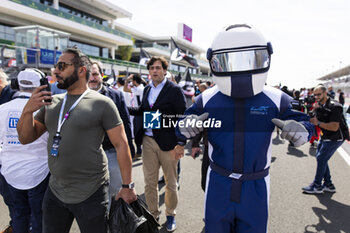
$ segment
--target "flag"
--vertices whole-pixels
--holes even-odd
[[[179,83],[182,78],[180,73],[178,73],[178,74],[175,78],[176,83]]]
[[[149,61],[151,57],[149,53],[142,48],[140,48],[140,59],[139,64],[145,66],[147,66],[147,62]]]
[[[175,48],[172,53],[170,59],[174,61],[179,61],[183,59],[189,63],[191,65],[195,67],[198,67],[198,64],[196,59],[192,57],[190,57],[183,52],[177,45],[173,38],[171,36],[171,39],[175,47]]]
[[[189,71],[189,68],[187,68],[184,75],[184,80],[181,80],[178,84],[181,88],[182,86],[183,91],[186,96],[191,97],[195,94],[194,84]]]

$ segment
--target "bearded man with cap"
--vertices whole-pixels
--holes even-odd
[[[212,126],[212,124],[197,124],[198,121],[206,121],[215,119],[219,128],[207,127],[210,164],[207,174],[205,220],[205,232],[233,232],[237,233],[252,232],[267,232],[269,192],[269,170],[271,159],[271,144],[272,134],[276,125],[282,129],[282,137],[293,142],[295,146],[299,146],[307,142],[311,135],[313,128],[309,121],[309,117],[303,113],[292,110],[290,103],[292,99],[280,91],[265,85],[269,68],[272,51],[272,45],[266,42],[261,33],[253,27],[245,24],[230,26],[216,36],[211,47],[208,51],[207,55],[216,85],[199,95],[192,106],[185,113],[186,117],[177,125],[182,126],[177,129],[178,137],[191,138],[203,130],[203,125]]]
[[[18,76],[19,90],[19,95],[12,100],[0,106],[0,141],[3,145],[1,160],[2,164],[1,169],[1,173],[7,181],[14,208],[14,212],[12,216],[12,222],[13,232],[29,232],[30,225],[32,228],[31,233],[42,233],[42,205],[43,199],[49,180],[49,173],[46,148],[48,135],[47,132],[30,144],[23,145],[19,142],[16,127],[18,121],[21,115],[23,109],[35,88],[40,86],[40,80],[45,77],[41,71],[33,69],[27,69],[20,72]]]

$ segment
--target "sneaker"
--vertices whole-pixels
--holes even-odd
[[[326,192],[335,193],[336,191],[336,190],[335,186],[331,183],[329,184],[323,184],[323,191]]]
[[[172,231],[176,230],[176,224],[175,217],[173,216],[167,216],[167,219],[166,228],[168,232],[174,232]]]
[[[323,187],[320,185],[314,184],[316,183],[311,183],[310,185],[302,188],[302,189],[304,193],[313,194],[322,194],[323,192]]]
[[[13,230],[12,226],[7,226],[4,230],[0,232],[1,233],[12,233],[13,231]]]

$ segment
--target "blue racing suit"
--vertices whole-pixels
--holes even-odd
[[[235,99],[220,92],[216,86],[207,90],[197,97],[195,103],[185,111],[185,115],[195,114],[200,115],[207,111],[213,123],[221,121],[220,128],[208,128],[208,139],[210,166],[207,173],[205,215],[205,233],[226,233],[230,232],[241,233],[245,232],[262,233],[267,231],[269,192],[269,170],[271,158],[271,144],[272,136],[275,126],[270,119],[277,118],[284,120],[292,119],[302,123],[308,131],[310,138],[313,132],[313,125],[309,122],[309,118],[306,114],[291,109],[291,98],[279,90],[274,88],[265,86],[263,92],[249,98]],[[184,137],[177,128],[178,138]]]

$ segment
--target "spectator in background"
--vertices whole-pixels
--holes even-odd
[[[143,83],[142,85],[143,80],[141,79],[140,75],[136,74],[131,74],[127,79],[124,85],[124,91],[127,92],[131,93],[132,97],[132,107],[138,107],[141,105],[144,87]],[[142,131],[143,123],[142,116],[134,116],[133,120],[134,138],[136,146],[136,153],[135,158],[140,158],[142,153],[142,139],[143,135]],[[127,86],[130,81],[132,83],[131,87]]]
[[[337,89],[339,90],[337,91],[339,95],[338,99],[340,104],[343,106],[344,106],[345,100],[344,96],[344,92],[341,91],[341,89]]]
[[[8,184],[8,188],[10,192],[14,210],[12,218],[13,222],[13,232],[23,233],[28,232],[30,227],[32,233],[42,233],[42,207],[43,199],[49,180],[49,173],[47,157],[47,140],[48,134],[46,133],[30,144],[24,145],[20,144],[16,128],[16,124],[21,114],[24,107],[35,88],[40,86],[40,81],[43,75],[32,69],[26,69],[25,71],[21,71],[18,76],[19,90],[19,95],[14,99],[0,106],[0,140],[3,144],[3,148],[1,156],[1,173],[5,178]]]
[[[3,233],[12,233],[12,228],[13,222],[12,222],[14,211],[13,203],[8,185],[5,179],[1,173],[0,174],[0,193],[3,197],[5,204],[8,206],[9,210],[10,219],[9,226],[8,226],[4,229]],[[7,82],[8,78],[8,77],[4,71],[0,68],[0,105],[5,103],[11,100],[13,97],[16,91],[12,90],[9,83]],[[0,142],[0,155],[1,153],[2,147],[1,149],[2,144]],[[0,161],[0,170],[1,168],[1,159]],[[3,116],[3,113],[0,115]]]
[[[168,71],[167,72],[167,73],[165,77],[170,81],[176,84],[177,84],[177,83],[173,74]]]
[[[207,88],[208,90],[208,87],[206,83],[201,83],[200,85],[199,83],[198,90],[201,92],[199,94],[206,90]],[[195,96],[192,97],[192,101],[194,104],[195,98]]]
[[[293,99],[291,103],[292,104],[292,108],[295,110],[301,111],[304,112],[303,103],[303,102],[300,98],[300,92],[298,91],[294,91],[293,94]]]
[[[300,96],[303,100],[304,99],[306,98],[308,94],[308,90],[305,88],[301,88],[300,92]]]
[[[123,122],[125,133],[127,137],[130,150],[133,157],[135,155],[135,151],[132,140],[130,118],[129,114],[123,95],[119,90],[115,90],[109,87],[103,82],[102,69],[102,64],[98,62],[92,62],[90,78],[88,84],[89,88],[113,100],[119,112],[121,118]],[[109,138],[106,132],[102,145],[107,157],[108,161],[108,168],[110,176],[109,189],[109,202],[111,199],[115,194],[117,194],[122,185],[122,179],[118,162],[117,157],[118,152],[115,149]]]
[[[330,169],[328,165],[328,160],[332,157],[334,153],[342,144],[345,139],[345,133],[342,129],[343,119],[343,110],[340,104],[327,95],[327,89],[322,85],[318,85],[314,90],[314,95],[316,99],[313,112],[315,112],[315,116],[310,119],[311,123],[320,127],[322,131],[321,139],[317,147],[316,155],[317,163],[317,167],[314,181],[308,186],[302,188],[304,193],[315,194],[319,194],[325,192],[330,192],[334,193],[336,189],[332,182],[331,178]],[[349,135],[347,131],[347,136]]]
[[[335,91],[334,93],[333,88],[334,87],[330,86],[329,85],[327,94],[330,98],[335,99]]]
[[[308,93],[304,100],[304,102],[306,106],[306,112],[309,113],[312,111],[313,107],[313,105],[315,102],[316,101],[313,93],[314,89],[315,88],[310,88],[309,90],[308,88]]]
[[[210,81],[206,81],[206,83],[209,89],[210,88],[212,87],[212,83]]]
[[[119,77],[116,82],[116,86],[114,86],[115,88],[123,93],[126,105],[128,106],[126,107],[131,107],[131,102],[132,100],[131,93],[127,92],[124,91],[125,79],[121,77]],[[132,120],[131,122],[131,126],[133,126]],[[133,127],[132,128],[133,130]]]
[[[199,95],[201,93],[199,89],[200,83],[201,85],[201,80],[200,79],[196,79],[195,82],[195,96]]]
[[[283,92],[292,97],[293,97],[293,92],[289,91],[287,86],[283,86],[281,89]]]
[[[11,89],[11,88],[7,80],[8,80],[8,77],[4,71],[0,68],[0,105],[7,102],[11,100],[16,91]]]

